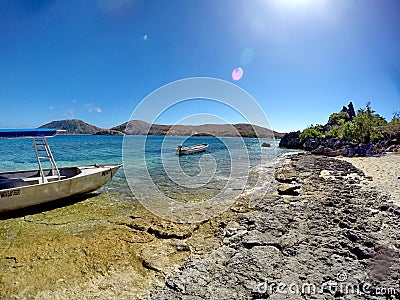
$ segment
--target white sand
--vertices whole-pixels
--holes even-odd
[[[400,154],[389,153],[384,155],[380,157],[368,157],[346,158],[340,158],[353,164],[354,166],[363,171],[366,176],[370,176],[374,179],[369,183],[379,190],[386,193],[390,194],[392,199],[395,204],[400,206]]]

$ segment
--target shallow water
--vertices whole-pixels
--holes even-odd
[[[183,201],[200,201],[210,198],[223,188],[228,181],[237,180],[240,186],[243,182],[243,177],[248,177],[248,170],[256,170],[256,166],[274,161],[276,157],[287,151],[278,148],[275,140],[247,138],[184,137],[136,136],[125,136],[61,135],[47,139],[58,167],[93,164],[124,163],[125,170],[121,169],[110,183],[101,189],[127,196],[131,194],[125,175],[125,171],[131,184],[140,184],[142,192],[156,187],[164,194],[171,198]],[[28,139],[0,140],[0,172],[36,169],[37,164],[32,141]],[[208,143],[209,147],[205,153],[179,157],[175,155],[176,146],[183,142],[184,146],[202,143]],[[263,141],[270,143],[272,147],[264,148],[260,146]],[[149,177],[151,181],[143,181],[143,176]]]

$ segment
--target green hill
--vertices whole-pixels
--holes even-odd
[[[60,130],[65,130],[67,135],[68,134],[95,134],[99,132],[105,131],[106,130],[89,124],[81,120],[73,119],[71,120],[67,120],[53,121],[44,125],[40,126],[40,128],[54,128]]]

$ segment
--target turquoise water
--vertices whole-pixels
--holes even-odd
[[[193,137],[187,138],[180,137],[130,136],[122,137],[118,136],[62,135],[47,139],[58,167],[94,164],[120,163],[124,162],[128,176],[136,176],[130,181],[139,184],[143,184],[141,180],[144,171],[140,167],[140,160],[144,157],[147,171],[155,185],[164,193],[172,198],[189,199],[207,197],[214,194],[224,186],[228,180],[238,174],[232,174],[232,170],[244,170],[248,167],[252,168],[263,162],[270,162],[285,151],[277,147],[277,141],[271,140],[260,140],[249,138],[237,138]],[[16,139],[14,140],[0,140],[0,172],[34,169],[38,168],[32,140],[28,139]],[[112,182],[102,189],[113,193],[126,194],[131,193],[125,177],[124,171],[122,168],[115,176]],[[184,146],[208,142],[209,146],[206,153],[179,157],[175,155],[175,149],[182,142]],[[182,175],[186,178],[194,178],[196,183],[204,181],[201,187],[195,187],[181,183]],[[264,141],[268,142],[273,146],[269,148],[263,148],[259,145]],[[149,189],[154,188],[153,184],[149,185]]]

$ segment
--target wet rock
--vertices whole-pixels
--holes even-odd
[[[266,142],[264,142],[260,145],[263,147],[271,147],[271,144]]]

